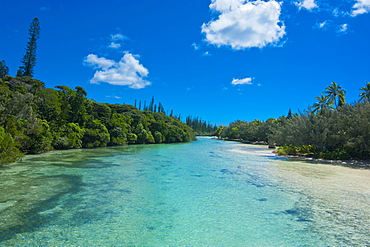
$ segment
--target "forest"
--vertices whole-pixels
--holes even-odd
[[[256,120],[249,122],[239,120],[232,123],[227,127],[220,126],[217,130],[215,134],[223,138],[265,142],[278,146],[278,153],[284,155],[301,155],[326,159],[370,159],[370,82],[360,89],[359,100],[351,104],[346,104],[345,96],[346,92],[337,83],[332,82],[320,96],[316,97],[317,102],[306,110],[298,114],[294,114],[289,110],[288,115],[275,119],[272,118],[265,121]]]
[[[6,163],[16,161],[26,154],[33,154],[56,149],[89,148],[133,144],[167,143],[184,142],[195,140],[195,135],[190,127],[175,117],[171,117],[162,112],[141,111],[131,105],[99,103],[87,98],[87,93],[82,87],[70,88],[66,86],[57,86],[53,89],[45,87],[43,82],[29,77],[12,77],[6,74],[0,81],[0,163]]]

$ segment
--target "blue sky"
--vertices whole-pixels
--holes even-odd
[[[173,109],[175,114],[198,116],[210,122],[225,125],[238,119],[245,120],[276,118],[287,114],[290,107],[294,112],[305,109],[315,103],[315,98],[334,80],[347,91],[347,102],[353,102],[358,99],[359,89],[370,81],[370,0],[326,1],[319,0],[265,1],[221,0],[188,0],[184,1],[166,0],[159,1],[147,0],[64,1],[18,0],[1,2],[2,21],[0,28],[0,60],[4,60],[10,69],[10,75],[15,75],[20,63],[28,37],[28,28],[34,16],[40,19],[41,35],[38,41],[37,57],[34,78],[41,80],[50,88],[60,85],[85,87],[88,97],[98,102],[134,104],[135,99],[149,102],[152,96],[168,110]]]

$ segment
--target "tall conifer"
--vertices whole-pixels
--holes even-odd
[[[38,18],[34,18],[32,22],[31,23],[29,30],[29,40],[27,43],[26,49],[25,50],[26,52],[21,61],[23,65],[19,67],[19,69],[17,73],[17,76],[24,77],[32,77],[34,73],[34,68],[36,64],[36,57],[37,39],[39,39],[40,33],[40,24]]]
[[[0,79],[4,77],[6,75],[8,75],[9,71],[9,69],[6,65],[5,61],[3,60],[1,61],[0,62]]]

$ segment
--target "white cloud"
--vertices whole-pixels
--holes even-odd
[[[358,1],[354,4],[353,9],[351,15],[354,16],[361,14],[362,14],[370,12],[370,0],[356,0]]]
[[[316,23],[314,27],[313,25],[313,28],[324,30],[326,30],[330,25],[330,21],[326,20],[320,23]]]
[[[251,78],[237,79],[233,79],[231,83],[233,85],[242,85],[247,84],[245,85],[250,85],[254,84],[252,82],[253,78],[249,77]]]
[[[219,12],[226,12],[231,11],[236,9],[241,5],[245,3],[247,1],[241,0],[212,0],[212,2],[209,7],[214,10],[218,11]]]
[[[101,82],[105,82],[110,84],[115,85],[127,86],[134,89],[140,89],[146,87],[152,83],[143,79],[148,76],[149,72],[135,57],[138,57],[126,52],[119,62],[101,57],[91,54],[85,58],[84,63],[87,66],[93,67],[96,71],[93,78],[89,81],[94,84],[98,84]]]
[[[211,9],[219,13],[218,19],[202,24],[202,32],[206,34],[206,41],[211,44],[214,44],[218,46],[224,45],[233,47],[231,48],[237,50],[253,47],[257,47],[261,48],[269,44],[277,43],[285,34],[285,26],[279,19],[281,11],[281,4],[274,0],[267,1],[267,2],[259,0],[253,2],[249,2],[245,0],[212,0]]]
[[[127,37],[119,33],[115,34],[111,34],[111,41],[113,41],[109,44],[108,48],[109,47],[113,49],[117,49],[121,47],[123,42],[123,41],[127,39]]]
[[[111,39],[114,41],[122,41],[126,39],[127,38],[123,35],[118,33],[119,34],[113,34],[111,35]]]
[[[299,8],[300,9],[304,8],[310,11],[311,10],[315,8],[318,8],[318,6],[315,2],[315,0],[304,0],[300,2],[295,2],[295,3]]]
[[[349,26],[348,24],[343,24],[338,27],[338,32],[341,33],[347,33]]]
[[[117,49],[121,47],[122,45],[118,43],[112,42],[111,43],[109,46],[110,48]]]
[[[115,61],[107,59],[103,57],[99,58],[98,56],[93,54],[89,54],[84,61],[85,63],[85,65],[91,66],[97,69],[97,68],[101,69],[106,70],[115,65]]]
[[[192,43],[192,48],[193,46],[194,50],[199,50],[200,48],[200,46],[198,44],[194,43]]]
[[[318,27],[321,29],[325,27],[327,25],[327,21],[325,21],[321,23],[318,23]]]
[[[105,97],[110,98],[121,99],[123,97],[117,96],[107,96]]]

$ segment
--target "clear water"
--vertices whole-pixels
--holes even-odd
[[[370,246],[370,170],[292,161],[276,157],[264,146],[255,146],[200,138],[196,143],[132,146],[82,150],[59,151],[28,157],[23,161],[0,168],[0,246]]]

